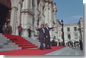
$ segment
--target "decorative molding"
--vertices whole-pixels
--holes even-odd
[[[43,13],[42,15],[45,17],[45,15]]]
[[[33,17],[35,14],[33,12],[28,9],[25,9],[20,12],[22,13],[28,13],[32,15]]]
[[[44,0],[45,2],[46,4],[46,2],[51,3],[53,3],[53,0]]]
[[[19,9],[15,6],[10,9],[14,9],[18,10]]]
[[[40,9],[37,9],[39,13],[42,13],[38,10]]]
[[[19,3],[20,4],[22,4],[22,1],[20,0]]]

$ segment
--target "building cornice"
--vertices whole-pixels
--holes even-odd
[[[33,17],[35,14],[33,12],[27,9],[25,9],[20,12],[22,13],[28,13],[32,15]]]
[[[51,3],[53,3],[53,0],[44,0],[45,2],[46,4],[46,2]]]
[[[71,26],[78,25],[78,23],[73,23],[75,24],[64,24],[64,26]]]

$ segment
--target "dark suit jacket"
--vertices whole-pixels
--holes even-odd
[[[41,39],[45,37],[45,32],[44,34],[42,28],[40,28],[35,30],[39,31],[39,39]]]
[[[82,44],[82,40],[79,40],[80,44],[81,46]]]
[[[48,26],[48,30],[45,26],[44,30],[45,28],[45,35],[46,37],[47,35],[50,40],[50,35],[49,30],[54,28],[55,27],[49,28]]]
[[[29,34],[31,34],[31,29],[28,29]]]

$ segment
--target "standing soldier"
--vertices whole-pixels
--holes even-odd
[[[2,28],[4,34],[5,32],[6,34],[6,30],[7,26],[5,22],[5,26],[4,24]]]
[[[7,30],[6,33],[8,34],[12,34],[12,28],[9,22],[6,29]]]

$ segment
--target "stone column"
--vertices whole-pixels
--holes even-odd
[[[45,24],[50,22],[48,21],[49,19],[49,9],[48,11],[49,5],[47,1],[45,4],[45,10],[44,8],[45,14]]]
[[[42,16],[42,5],[43,5],[41,1],[40,6],[40,10],[39,21],[39,26],[41,29],[42,19],[43,19]]]
[[[37,30],[36,32],[35,27],[37,27],[37,0],[33,0],[35,1],[35,10],[34,14],[35,12],[34,18],[35,22],[34,20],[34,29],[35,33],[33,34],[37,35]]]
[[[57,26],[56,23],[56,11],[54,11],[54,21],[55,25],[53,26]],[[55,36],[57,37],[56,31],[57,31],[55,27],[54,32]]]
[[[18,26],[20,25],[21,21],[21,11],[22,1],[19,1],[18,6],[18,10],[17,15],[18,13],[17,18],[17,20],[18,22],[16,26],[16,35],[20,35],[18,33]]]
[[[48,9],[49,13],[48,12],[49,16],[49,24],[48,22],[49,26],[50,27],[55,27],[53,26],[52,25],[52,20],[53,22],[52,15],[53,17],[52,8],[52,3],[50,3],[49,6],[49,11]],[[52,30],[51,28],[50,32],[51,40],[53,39]]]
[[[17,13],[17,7],[15,6],[13,6],[11,10],[11,19],[10,24],[12,27],[12,34],[14,34],[15,36],[16,32],[16,25]]]
[[[57,26],[56,21],[56,14],[57,10],[56,3],[53,3],[53,14],[54,20],[53,18],[55,25],[53,26]],[[55,32],[57,32],[57,28],[55,28],[54,31],[55,37],[57,37],[57,33]]]
[[[23,5],[21,13],[21,22],[23,30],[22,31],[22,36],[27,37],[28,37],[28,26],[29,28],[28,22],[29,24],[28,19],[29,19],[28,16],[29,4],[29,0],[24,0],[23,3]],[[29,20],[29,21],[33,22],[30,20]]]

